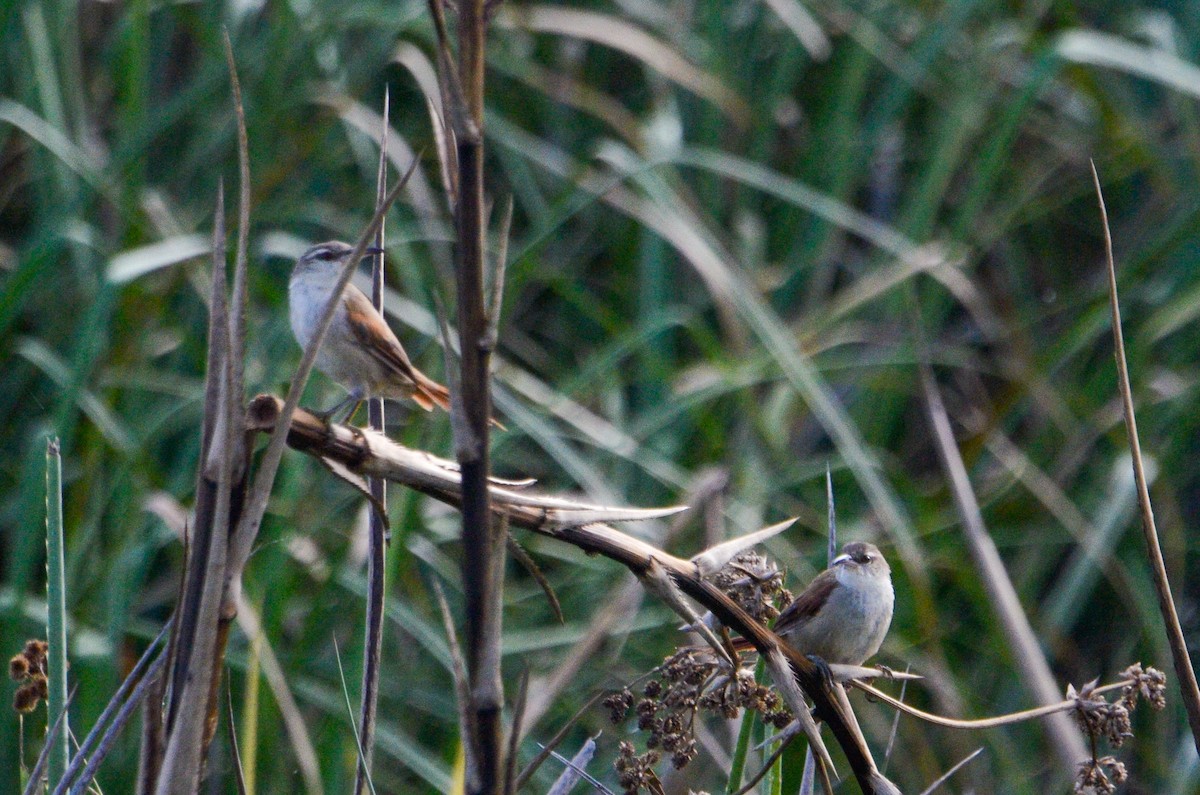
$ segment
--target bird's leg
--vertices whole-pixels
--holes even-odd
[[[347,397],[328,410],[313,412],[313,414],[324,422],[328,424],[334,416],[348,405],[354,403],[354,410],[356,411],[361,399],[356,392],[351,392]]]

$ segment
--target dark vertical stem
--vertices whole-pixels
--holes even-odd
[[[378,698],[379,673],[381,657],[383,618],[386,589],[385,573],[387,528],[384,515],[378,510],[372,509],[369,522],[369,543],[367,608],[360,710],[359,718],[361,754],[356,774],[355,795],[362,795],[367,784],[372,764],[374,735]],[[387,194],[386,181],[387,143],[389,124],[389,94],[385,92],[377,183],[376,209],[382,204]],[[373,257],[371,298],[376,309],[383,315],[384,255],[380,253]],[[382,432],[385,424],[384,406],[381,397],[368,400],[369,425],[374,430]],[[369,486],[376,505],[386,505],[386,482],[380,478],[369,478]],[[383,250],[385,241],[385,222],[381,220],[373,244]]]
[[[461,346],[460,392],[455,413],[455,443],[462,474],[463,500],[462,574],[466,605],[466,647],[474,737],[469,739],[477,769],[467,779],[467,793],[498,793],[502,786],[501,702],[499,608],[502,567],[495,560],[505,552],[491,526],[487,481],[490,402],[488,382],[490,352],[483,298],[485,231],[483,169],[483,123],[485,15],[484,0],[459,0],[459,69],[463,105],[456,121],[459,185],[455,219],[458,242],[456,262],[457,304]]]

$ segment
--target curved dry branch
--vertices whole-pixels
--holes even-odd
[[[1066,699],[1056,703],[1002,715],[978,719],[954,719],[920,710],[859,680],[851,680],[850,684],[870,695],[909,715],[933,724],[949,728],[964,729],[987,729],[1038,718],[1074,709],[1078,703],[1076,699]],[[1123,680],[1093,689],[1089,693],[1096,695],[1127,686],[1136,680]]]

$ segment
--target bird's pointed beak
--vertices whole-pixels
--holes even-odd
[[[831,567],[847,562],[851,560],[851,556],[847,554],[841,554],[836,557],[831,561],[830,566]]]
[[[363,253],[364,257],[377,255],[385,253],[385,250],[381,248],[372,246],[365,249]]]

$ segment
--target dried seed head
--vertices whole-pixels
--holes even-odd
[[[627,688],[611,694],[602,701],[602,705],[609,710],[610,720],[614,723],[618,723],[624,720],[633,701],[632,694]]]
[[[1094,793],[1107,795],[1116,792],[1116,785],[1124,782],[1127,778],[1127,772],[1123,763],[1111,756],[1107,756],[1099,759],[1091,759],[1080,763],[1075,780],[1074,793]]]
[[[48,648],[48,641],[37,639],[31,639],[26,642],[22,653],[26,658],[32,670],[46,672],[46,660]]]
[[[1139,662],[1122,671],[1122,677],[1131,681],[1122,690],[1121,702],[1131,711],[1135,708],[1139,696],[1147,701],[1153,709],[1160,710],[1165,708],[1165,673],[1149,666],[1144,670]]]
[[[782,573],[773,561],[753,551],[742,553],[711,577],[711,581],[757,620],[763,622],[777,617],[779,610],[791,597],[782,586],[783,578]],[[782,598],[786,593],[786,601]]]
[[[9,660],[9,675],[12,680],[16,681],[20,681],[26,678],[29,674],[30,669],[28,661],[23,654],[17,654]]]
[[[16,711],[20,713],[30,713],[36,708],[39,702],[39,696],[37,686],[31,683],[28,683],[18,688],[14,695],[13,706]]]

